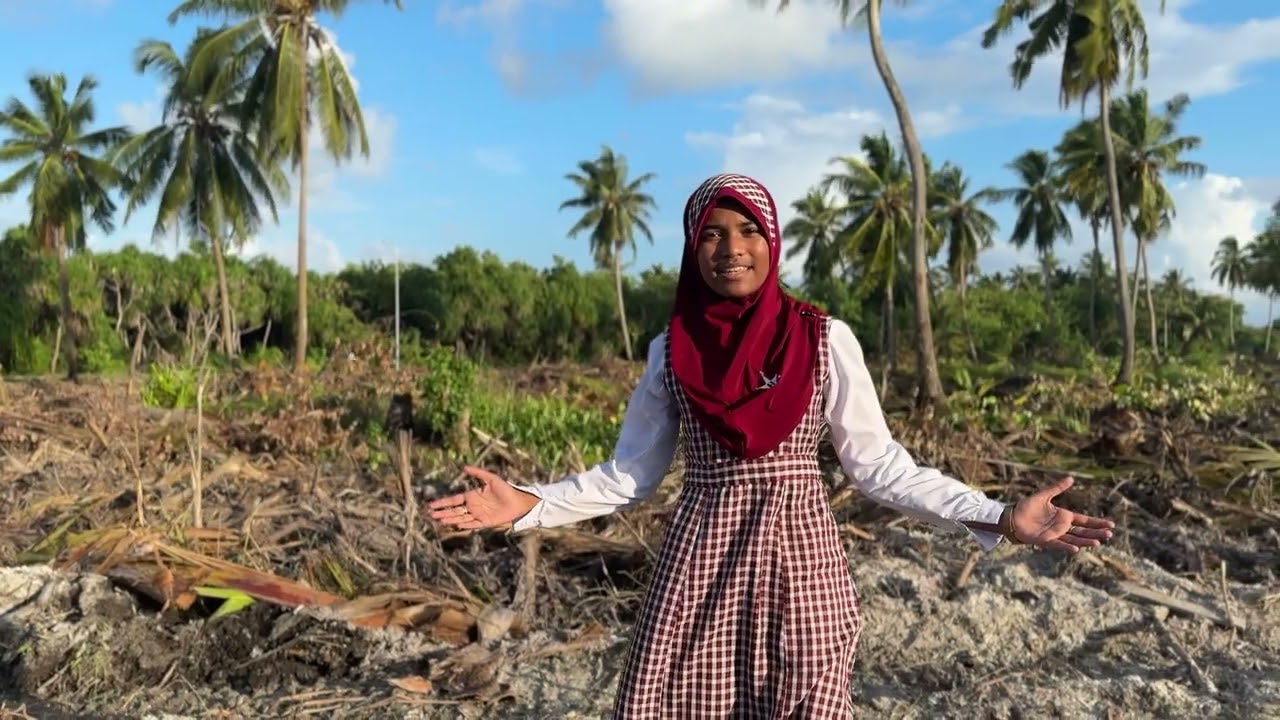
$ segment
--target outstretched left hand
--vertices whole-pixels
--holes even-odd
[[[1019,501],[1011,512],[1010,524],[1015,538],[1021,542],[1043,548],[1073,553],[1082,548],[1097,547],[1112,536],[1113,521],[1077,513],[1054,505],[1051,500],[1074,485],[1074,479],[1068,476],[1049,487],[1043,489]]]

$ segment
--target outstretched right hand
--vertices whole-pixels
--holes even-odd
[[[482,482],[480,488],[438,499],[429,503],[430,515],[433,520],[445,525],[468,530],[497,527],[512,523],[525,515],[534,508],[539,501],[538,497],[515,487],[497,475],[481,468],[466,466],[464,472]]]

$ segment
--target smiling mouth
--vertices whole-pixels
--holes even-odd
[[[751,266],[736,265],[716,269],[715,274],[717,278],[728,280],[740,279],[746,277],[751,269]]]

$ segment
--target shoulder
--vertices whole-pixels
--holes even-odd
[[[648,366],[652,368],[661,366],[665,364],[668,332],[664,330],[656,335],[650,342],[647,349],[646,362]]]
[[[667,329],[660,332],[650,341],[647,352],[647,358],[650,363],[663,361],[666,353],[668,334]]]
[[[853,330],[845,321],[835,318],[828,318],[827,343],[831,358],[833,364],[841,365],[851,362],[863,362],[863,352],[859,342]]]

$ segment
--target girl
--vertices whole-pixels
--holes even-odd
[[[1072,553],[1110,538],[1113,523],[1059,508],[1050,501],[1073,484],[1070,477],[1009,507],[935,470],[919,467],[889,433],[862,351],[849,326],[785,294],[779,283],[780,236],[775,203],[763,185],[743,175],[721,174],[708,179],[690,196],[684,212],[685,247],[669,329],[650,343],[646,370],[631,398],[612,460],[549,485],[517,488],[486,470],[467,468],[483,487],[430,503],[434,520],[457,528],[480,529],[513,523],[513,532],[572,523],[635,505],[653,493],[672,462],[680,428],[686,438],[683,488],[635,629],[614,707],[616,718],[798,718],[825,720],[852,716],[851,675],[860,627],[857,595],[819,469],[818,439],[825,425],[843,468],[864,494],[887,506],[940,527],[968,531],[986,551],[1004,539]]]

